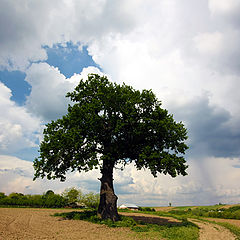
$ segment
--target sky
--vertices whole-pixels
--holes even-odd
[[[183,121],[188,131],[187,143],[190,147],[185,157],[189,166],[187,176],[178,176],[174,178],[160,174],[155,178],[146,170],[137,171],[133,165],[129,165],[122,171],[114,170],[114,181],[115,191],[118,196],[118,204],[129,203],[145,206],[166,206],[171,202],[172,206],[189,205],[208,205],[222,203],[240,203],[240,126],[240,93],[240,0],[106,0],[41,0],[29,1],[0,0],[0,182],[0,193],[21,192],[25,194],[41,194],[51,189],[60,194],[66,187],[76,187],[85,192],[99,192],[100,182],[96,179],[101,176],[98,169],[85,173],[72,172],[67,174],[67,180],[63,182],[43,179],[32,180],[34,172],[32,162],[37,156],[45,124],[66,114],[69,100],[65,98],[66,93],[73,90],[76,85],[90,73],[95,73],[108,76],[110,80],[119,84],[124,83],[140,90],[151,89],[176,121]]]

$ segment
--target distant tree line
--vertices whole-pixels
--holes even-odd
[[[220,206],[216,208],[217,205],[216,205],[212,207],[204,207],[194,208],[192,209],[190,208],[186,210],[174,210],[168,212],[171,214],[185,216],[189,217],[193,216],[204,217],[221,218],[226,219],[236,219],[240,220],[240,206],[235,206],[228,208],[223,208],[220,203],[219,205]]]
[[[69,188],[64,190],[63,194],[55,194],[52,190],[48,190],[46,193],[33,195],[28,194],[26,195],[19,193],[14,192],[7,195],[0,191],[0,206],[10,206],[29,207],[50,208],[59,208],[68,207],[77,208],[77,207],[81,208],[85,207],[88,208],[92,208],[96,209],[98,207],[100,198],[99,195],[92,192],[85,194],[83,194],[81,190],[74,188]]]

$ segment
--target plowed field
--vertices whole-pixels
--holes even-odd
[[[78,239],[97,240],[105,239],[103,240],[113,239],[120,240],[137,239],[135,233],[126,228],[108,228],[108,226],[89,223],[84,221],[64,220],[58,217],[49,216],[57,212],[72,211],[72,210],[35,209],[11,208],[0,208],[0,240],[10,240],[14,239],[23,240],[39,240],[37,239],[46,240],[52,239],[61,240],[73,240]]]

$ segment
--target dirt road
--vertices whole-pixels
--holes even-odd
[[[199,235],[199,240],[235,240],[236,238],[229,230],[221,226],[214,224],[209,223],[194,219],[188,219],[192,222],[199,226],[200,230]]]
[[[223,227],[216,224],[209,223],[202,221],[194,219],[187,219],[199,226],[199,240],[235,240],[236,238],[229,230]],[[133,217],[136,221],[140,220],[145,222],[157,224],[162,225],[170,223],[173,224],[179,222],[179,221],[173,218],[169,217],[159,217],[155,215],[144,214],[140,213],[120,213],[122,214]],[[238,219],[230,223],[240,226],[240,222]],[[223,222],[229,221],[225,219],[221,219],[225,221]],[[220,219],[216,219],[220,222],[222,220]]]

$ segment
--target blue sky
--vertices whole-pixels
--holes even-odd
[[[186,156],[189,167],[188,176],[172,178],[163,174],[154,179],[148,171],[138,171],[130,164],[123,172],[116,170],[114,174],[116,192],[119,197],[119,204],[128,203],[157,206],[166,205],[170,202],[174,205],[186,205],[226,203],[236,203],[240,201],[240,192],[238,184],[240,180],[239,168],[240,164],[240,131],[239,124],[240,116],[239,101],[240,75],[239,68],[240,50],[239,46],[240,38],[239,22],[240,0],[207,0],[199,1],[179,0],[119,1],[94,1],[90,3],[85,1],[34,1],[24,0],[24,4],[6,0],[1,0],[0,6],[0,107],[2,114],[0,118],[0,191],[6,192],[41,193],[50,189],[60,193],[67,187],[77,187],[85,191],[99,191],[99,171],[95,170],[88,173],[69,173],[65,182],[42,180],[32,181],[33,175],[32,160],[38,156],[39,143],[42,138],[42,132],[45,124],[60,117],[66,113],[69,100],[65,98],[66,93],[73,90],[80,80],[86,78],[89,73],[106,74],[110,80],[119,83],[125,82],[137,89],[152,89],[162,103],[174,116],[177,121],[183,121],[188,130],[190,148]]]
[[[93,60],[91,56],[88,54],[87,47],[83,46],[79,51],[79,44],[74,44],[70,42],[67,42],[65,47],[60,44],[56,44],[52,47],[45,46],[44,49],[46,49],[47,54],[47,58],[45,62],[52,66],[57,67],[61,73],[65,75],[68,78],[75,74],[73,73],[80,74],[84,67],[94,66],[100,68]],[[6,85],[7,87],[11,89],[12,93],[11,99],[19,105],[24,105],[27,96],[29,96],[31,91],[31,85],[25,81],[26,74],[21,71],[9,71],[5,69],[5,70],[0,71],[0,81]]]
[[[66,45],[56,44],[51,48],[46,46],[42,48],[46,49],[47,55],[46,61],[41,61],[47,63],[52,66],[57,68],[63,75],[69,78],[75,74],[80,74],[84,68],[91,66],[100,68],[93,60],[91,56],[88,53],[86,46],[79,47],[79,44],[74,44],[70,42],[67,42]],[[26,74],[21,71],[10,71],[6,70],[0,71],[0,81],[11,90],[12,95],[10,99],[18,105],[20,106],[24,106],[27,96],[29,96],[31,92],[31,85],[25,80]],[[38,146],[34,147],[30,147],[24,148],[12,153],[13,155],[22,159],[27,160],[33,162],[34,158],[38,156],[38,151],[39,147]],[[35,144],[39,144],[39,140],[36,140]]]

